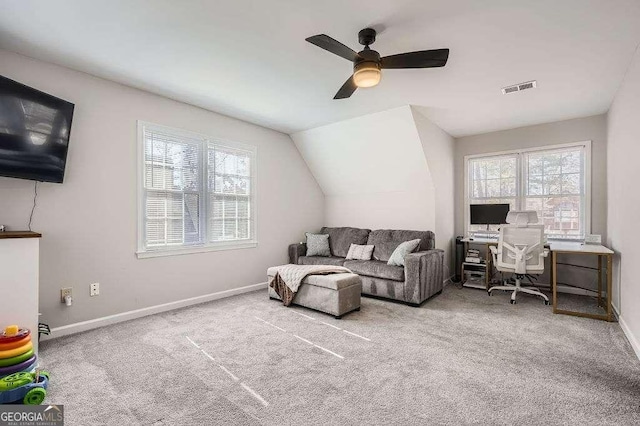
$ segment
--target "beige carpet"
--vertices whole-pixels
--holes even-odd
[[[526,424],[625,425],[640,424],[640,364],[618,324],[551,314],[551,308],[532,297],[520,296],[518,305],[509,305],[506,292],[489,297],[483,291],[447,286],[442,294],[416,308],[363,297],[362,310],[340,319],[298,307],[288,309],[266,297],[267,289],[42,343],[41,364],[52,373],[47,402],[65,404],[66,425],[113,425],[320,424]]]

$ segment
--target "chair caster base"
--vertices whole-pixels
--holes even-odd
[[[515,304],[517,303],[516,300],[510,300],[510,304],[514,305]]]
[[[546,306],[550,305],[550,302],[548,300],[543,300],[545,306],[546,304]]]

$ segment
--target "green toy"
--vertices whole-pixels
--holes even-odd
[[[33,349],[30,349],[30,350],[20,355],[10,358],[8,358],[0,359],[0,367],[4,367],[13,365],[18,364],[22,362],[27,360],[33,356]]]
[[[15,373],[0,379],[0,404],[11,403],[23,403],[29,405],[37,405],[42,403],[45,398],[49,379],[49,373],[42,371],[37,371],[32,373],[26,372]]]

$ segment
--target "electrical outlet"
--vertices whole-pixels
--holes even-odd
[[[99,283],[94,283],[90,284],[90,295],[91,297],[100,295],[99,294]]]
[[[72,296],[72,288],[68,287],[70,288],[61,288],[60,295],[61,293],[61,303],[65,303],[65,298],[67,295]]]

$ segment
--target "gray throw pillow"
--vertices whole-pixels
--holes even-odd
[[[351,244],[345,260],[371,260],[374,248],[374,245],[363,245]]]
[[[306,256],[323,256],[330,257],[331,255],[329,243],[329,234],[316,234],[306,233],[306,239],[307,249]]]
[[[394,251],[386,264],[390,265],[399,266],[404,266],[405,262],[405,257],[410,253],[414,251],[419,245],[421,240],[420,239],[416,239],[401,243]]]

